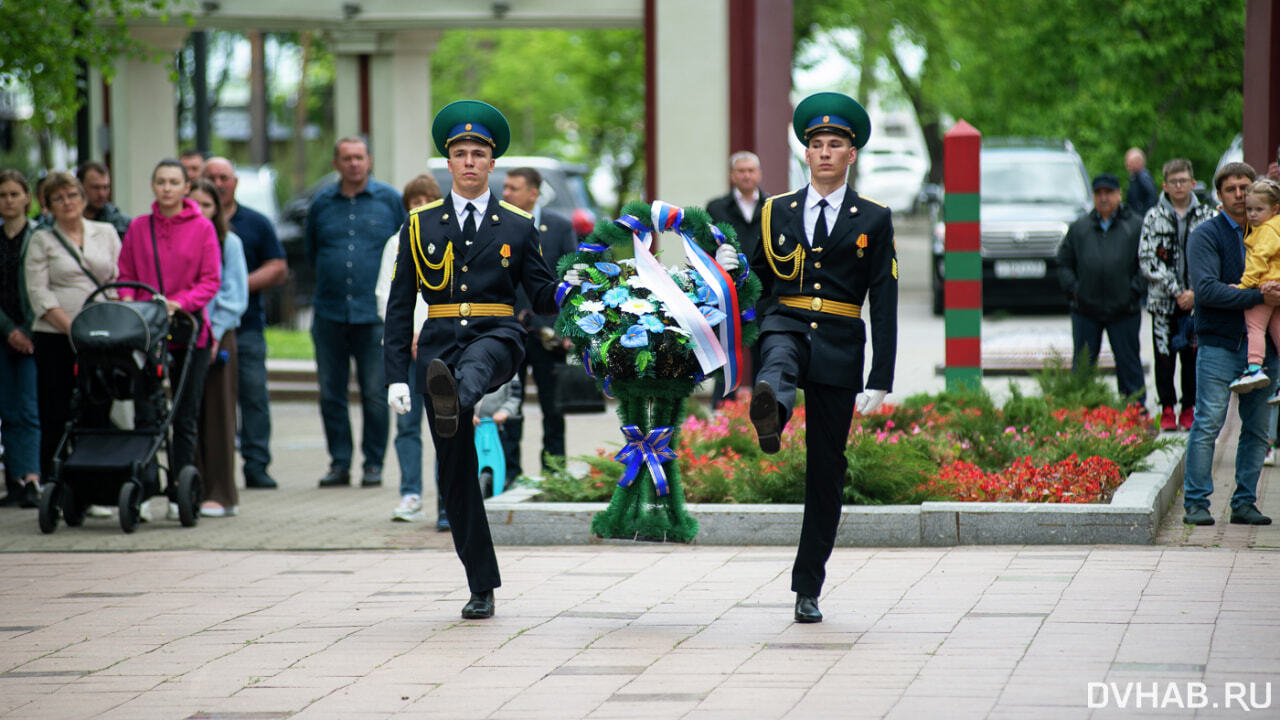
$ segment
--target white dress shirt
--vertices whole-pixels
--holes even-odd
[[[805,201],[803,218],[807,241],[811,247],[813,243],[813,236],[817,222],[819,209],[818,204],[824,198],[810,185],[807,190]],[[841,184],[837,189],[825,197],[828,205],[824,210],[828,235],[829,238],[833,234],[836,221],[847,189],[847,185]]]
[[[475,207],[476,225],[477,231],[481,228],[485,219],[484,215],[489,203],[491,191],[486,188],[485,193],[473,200],[469,200],[451,192],[456,218],[460,229],[464,229],[464,224],[466,220],[466,206],[469,202]]]
[[[760,197],[759,189],[754,192],[752,197],[747,198],[735,187],[732,191],[733,197],[748,224],[752,219]]]

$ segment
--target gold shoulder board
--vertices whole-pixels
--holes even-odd
[[[410,210],[410,214],[416,213],[437,207],[443,204],[444,200],[445,199],[441,198],[424,205],[413,208]]]
[[[859,194],[858,197],[871,203],[884,208],[888,209],[886,205],[872,198]]]
[[[527,219],[532,219],[532,215],[524,210],[505,201],[499,201],[499,205],[507,210],[512,212]]]

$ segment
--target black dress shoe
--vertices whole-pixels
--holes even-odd
[[[266,473],[245,474],[245,487],[253,489],[278,489],[278,483]]]
[[[438,510],[438,517],[436,525],[437,531],[442,532],[448,531],[452,528],[447,517],[446,511],[442,508]]]
[[[1201,506],[1195,506],[1185,512],[1183,520],[1183,524],[1199,526],[1211,526],[1216,523],[1208,508]]]
[[[494,595],[492,590],[481,593],[472,593],[471,598],[462,610],[461,615],[464,619],[484,619],[491,618],[494,613]]]
[[[382,471],[381,467],[371,467],[364,469],[361,485],[363,487],[379,487],[382,483]]]
[[[1250,504],[1237,508],[1233,508],[1230,517],[1230,524],[1264,525],[1270,525],[1272,522],[1271,518],[1261,513],[1254,504]]]
[[[339,468],[333,467],[319,480],[319,488],[344,487],[348,487],[350,484],[349,470],[345,468]]]
[[[817,599],[807,595],[797,594],[795,608],[795,621],[798,623],[817,623],[822,621],[823,617],[819,609]]]
[[[441,438],[451,438],[457,433],[459,418],[459,411],[457,383],[447,365],[437,357],[428,366],[425,377],[427,393],[432,403],[436,432]]]
[[[757,383],[754,387],[749,407],[749,417],[757,433],[758,441],[762,451],[767,454],[776,454],[780,448],[780,440],[781,424],[779,414],[779,407],[774,391],[768,382],[762,381]]]

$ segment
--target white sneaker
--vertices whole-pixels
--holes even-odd
[[[423,519],[423,515],[422,504],[420,495],[414,494],[409,494],[401,497],[401,501],[395,509],[393,513],[393,521],[404,522],[413,522]]]
[[[140,503],[139,514],[139,521],[144,523],[151,521],[150,504],[149,499]]]
[[[1272,446],[1268,448],[1262,465],[1271,467],[1276,465],[1277,456],[1276,448]]]
[[[170,501],[169,500],[166,515],[166,519],[171,520],[180,520],[180,511],[178,503]]]
[[[113,508],[111,508],[106,506],[90,504],[86,510],[86,516],[93,518],[110,518],[114,516]]]
[[[199,514],[204,517],[232,517],[238,514],[238,506],[224,506],[213,504],[200,507]]]
[[[1247,393],[1270,384],[1271,380],[1261,369],[1252,372],[1246,371],[1229,384],[1229,388],[1232,392],[1241,393]]]

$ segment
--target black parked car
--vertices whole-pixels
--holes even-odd
[[[1071,222],[1092,207],[1092,196],[1085,166],[1069,141],[1009,138],[984,139],[980,157],[981,169],[980,208],[983,309],[1020,307],[1063,311],[1069,306],[1057,278],[1056,254]],[[934,225],[931,268],[934,314],[941,315],[944,309],[945,243],[945,223],[939,222]]]

